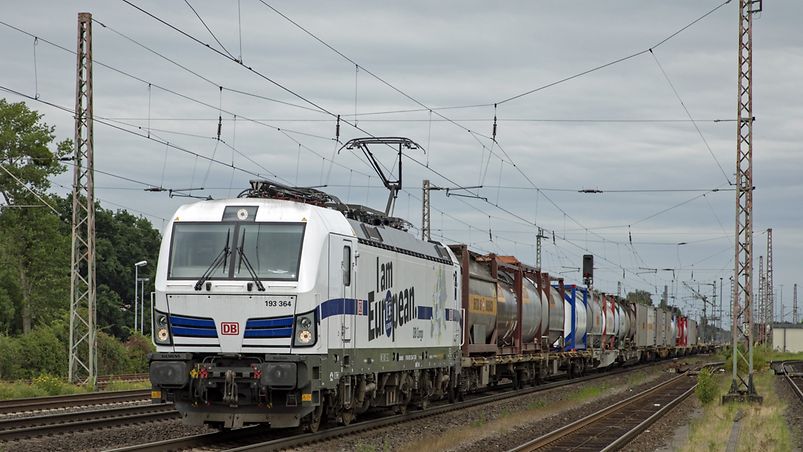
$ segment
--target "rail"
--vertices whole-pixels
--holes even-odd
[[[783,363],[783,373],[785,378],[793,390],[803,404],[803,361],[787,361]]]
[[[180,415],[174,408],[172,404],[160,404],[156,405],[139,405],[96,410],[54,414],[30,417],[24,417],[0,420],[0,441],[10,441],[48,435],[92,429],[166,420],[179,419]]]
[[[446,403],[435,405],[423,410],[357,422],[350,425],[325,429],[314,433],[308,433],[286,436],[288,432],[274,431],[256,426],[230,431],[191,436],[114,449],[114,452],[144,452],[168,450],[178,450],[209,447],[224,444],[228,451],[279,450],[301,446],[389,426],[422,418],[482,405],[506,399],[568,386],[595,379],[623,374],[652,366],[654,364],[644,364],[611,371],[596,373],[583,377],[553,382],[517,391],[507,391],[494,394],[474,397],[465,401],[451,404]],[[498,386],[499,390],[512,388],[512,385]]]
[[[541,450],[559,451],[564,450],[599,450],[606,451],[617,450],[624,446],[693,392],[697,383],[690,370],[678,376],[603,409],[552,432],[525,443],[509,451],[518,452]],[[710,363],[702,367],[718,366],[722,363]]]
[[[150,397],[150,390],[129,390],[127,391],[117,391],[86,393],[56,396],[0,400],[0,414],[34,411],[39,410],[54,409],[81,406],[87,406],[134,401],[144,401]]]

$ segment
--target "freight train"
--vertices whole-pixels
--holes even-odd
[[[707,346],[698,342],[696,322],[673,311],[636,304],[553,277],[512,257],[473,252],[465,245],[446,245],[433,241],[423,241],[406,232],[409,223],[362,206],[344,204],[334,197],[318,190],[289,187],[267,181],[251,181],[251,187],[235,199],[202,201],[180,207],[165,229],[157,268],[153,326],[156,351],[148,357],[154,402],[172,401],[187,423],[234,429],[248,424],[269,424],[273,429],[298,426],[315,431],[324,420],[349,424],[357,416],[374,407],[404,412],[410,407],[424,408],[433,400],[456,398],[507,381],[517,388],[562,374],[579,375],[593,369],[693,353]]]

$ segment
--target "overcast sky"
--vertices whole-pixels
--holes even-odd
[[[3,62],[0,85],[64,107],[74,107],[75,56],[42,40],[75,50],[77,12],[93,13],[95,117],[152,138],[144,138],[95,122],[96,195],[107,209],[123,208],[147,216],[160,229],[179,205],[194,200],[143,191],[145,187],[202,188],[192,194],[220,198],[235,196],[256,176],[232,169],[230,165],[286,183],[325,188],[345,201],[383,209],[388,194],[363,157],[346,149],[336,154],[334,115],[342,114],[340,141],[372,134],[410,137],[427,151],[409,151],[404,160],[404,187],[394,212],[420,228],[422,179],[443,187],[483,185],[476,192],[482,199],[432,194],[432,234],[447,243],[468,243],[478,251],[514,254],[525,263],[535,263],[535,222],[548,232],[543,244],[543,269],[578,283],[582,253],[596,254],[595,285],[605,291],[644,289],[656,294],[667,284],[681,308],[701,307],[683,282],[710,294],[710,282],[723,280],[726,303],[733,273],[735,194],[730,185],[735,176],[738,0],[731,2],[664,43],[656,44],[719,5],[720,1],[643,1],[395,2],[267,2],[287,19],[258,0],[189,1],[212,34],[184,1],[131,0],[135,4],[255,70],[256,74],[120,1],[31,1],[2,9],[1,21],[37,36],[39,40],[0,24]],[[763,3],[765,11],[754,19],[754,254],[766,255],[766,228],[773,227],[776,295],[782,285],[787,317],[791,317],[792,284],[803,281],[803,161],[800,150],[803,109],[803,2],[784,0]],[[73,135],[71,114],[28,99],[62,139]],[[650,48],[648,52],[553,86],[548,84]],[[386,168],[393,168],[395,155],[387,148],[375,151]],[[71,172],[57,178],[54,192],[68,193]],[[338,54],[291,23],[288,17],[343,54]],[[494,114],[498,117],[496,144],[491,143]],[[174,147],[221,161],[213,164]],[[18,95],[2,93],[10,102],[26,100]],[[504,100],[540,87],[546,88],[509,101]],[[218,116],[222,116],[221,141],[217,141]],[[577,193],[582,189],[603,190],[602,194]]]

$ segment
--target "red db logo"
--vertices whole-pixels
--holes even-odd
[[[239,335],[239,324],[236,322],[221,322],[221,331],[223,335]]]

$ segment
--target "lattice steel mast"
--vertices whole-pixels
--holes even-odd
[[[762,10],[762,0],[740,0],[739,5],[738,95],[736,182],[735,260],[734,279],[735,283],[732,316],[732,382],[729,392],[722,397],[722,401],[748,400],[761,402],[762,397],[757,395],[753,382],[753,348],[752,289],[753,250],[752,223],[753,199],[752,156],[752,132],[754,119],[752,105],[752,15]],[[739,371],[737,364],[739,358],[747,362],[747,372]],[[737,349],[740,342],[744,342],[747,356]]]
[[[78,13],[75,122],[73,195],[72,212],[71,287],[70,302],[70,317],[69,362],[68,376],[70,381],[94,385],[97,377],[96,354],[96,287],[95,264],[95,221],[94,198],[92,52],[92,19],[90,13]]]
[[[763,262],[763,256],[759,256],[759,264],[758,268],[759,276],[759,282],[757,294],[757,304],[758,308],[756,310],[757,318],[757,342],[763,343],[765,339],[766,320],[765,297],[765,291],[766,283]]]
[[[769,330],[774,319],[774,304],[773,275],[772,228],[767,228],[767,252],[766,263],[765,286],[765,300],[764,304],[765,312],[765,334],[769,337]]]
[[[431,238],[431,219],[430,196],[430,180],[423,180],[422,203],[422,226],[421,230],[422,236],[422,240],[429,241]]]

